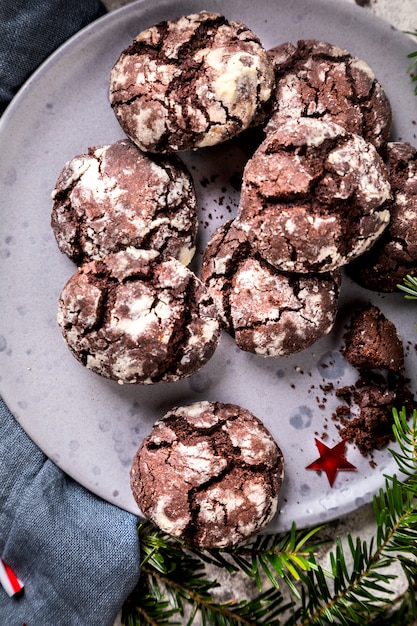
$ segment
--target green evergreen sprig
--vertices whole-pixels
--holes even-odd
[[[302,573],[316,568],[315,564],[311,559],[311,555],[321,543],[311,541],[322,527],[316,527],[302,531],[297,531],[295,523],[293,523],[290,531],[283,536],[266,534],[257,536],[253,540],[226,551],[220,550],[208,550],[199,552],[200,557],[206,562],[221,567],[226,567],[230,573],[243,572],[250,578],[255,580],[258,591],[263,589],[263,577],[267,578],[272,586],[278,589],[282,580],[295,597],[301,599],[296,584],[302,577]]]
[[[393,410],[394,433],[399,448],[391,451],[402,477],[386,476],[385,487],[374,497],[375,533],[369,544],[358,537],[347,536],[345,545],[340,537],[336,538],[334,547],[329,556],[329,566],[326,570],[317,560],[317,552],[323,542],[319,540],[319,527],[298,532],[294,524],[289,532],[282,535],[260,535],[251,541],[229,550],[202,550],[191,548],[180,540],[165,534],[146,522],[139,526],[143,562],[139,584],[124,605],[122,619],[127,626],[161,626],[177,624],[190,626],[198,619],[203,626],[252,626],[264,624],[270,626],[327,626],[331,624],[371,626],[401,624],[405,626],[417,621],[417,410],[410,416],[403,410]],[[256,595],[251,599],[219,601],[215,595],[220,583],[207,577],[206,567],[208,563],[230,576],[230,587],[233,588],[233,577],[237,572],[255,586]],[[397,576],[389,568],[395,563],[400,564],[408,585],[400,598],[394,598],[392,584]]]
[[[407,483],[400,482],[396,476],[386,478],[385,487],[373,500],[376,525],[376,532],[369,545],[358,537],[355,541],[351,535],[347,536],[347,549],[342,548],[341,538],[336,538],[336,549],[330,554],[331,568],[334,579],[332,586],[319,569],[318,574],[312,569],[309,591],[292,621],[285,623],[290,625],[307,624],[324,626],[333,623],[349,626],[355,624],[410,624],[417,619],[415,594],[417,577],[417,460],[417,411],[413,412],[411,426],[404,410],[399,413],[394,409],[395,435],[400,446],[400,451],[392,451],[400,469],[408,478]],[[397,576],[387,571],[396,562],[400,564],[408,580],[408,589],[399,602],[394,603],[392,585]],[[401,613],[403,621],[390,621],[398,618]],[[350,556],[351,568],[347,564],[347,556]],[[315,587],[319,587],[320,592],[315,594]]]
[[[318,545],[310,541],[319,528],[297,532],[295,526],[284,536],[260,535],[253,540],[229,550],[214,549],[200,550],[187,546],[183,541],[163,533],[145,521],[139,528],[142,555],[141,576],[138,587],[125,604],[123,610],[124,623],[130,626],[146,624],[192,624],[197,612],[203,625],[213,626],[267,624],[271,626],[278,626],[281,622],[276,619],[276,614],[289,609],[292,603],[285,603],[278,580],[282,580],[295,596],[301,598],[293,582],[300,580],[300,572],[316,567],[310,560],[311,551]],[[233,574],[241,572],[256,582],[259,593],[253,600],[217,602],[211,592],[220,584],[205,577],[207,563],[229,573],[233,582]],[[186,613],[185,604],[189,606],[187,621],[169,621],[174,614],[183,619]],[[270,588],[262,590],[262,574],[270,581]]]
[[[417,299],[417,277],[412,276],[407,274],[403,279],[403,283],[396,286],[407,295],[403,296],[407,299],[412,300]]]

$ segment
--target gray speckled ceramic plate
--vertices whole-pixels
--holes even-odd
[[[0,392],[27,434],[66,472],[95,493],[127,510],[138,512],[130,492],[129,471],[134,452],[155,421],[174,405],[205,399],[239,403],[255,413],[273,433],[285,453],[286,473],[278,514],[269,529],[286,530],[294,519],[300,527],[332,519],[365,503],[384,483],[383,474],[396,470],[388,450],[375,454],[375,468],[352,446],[348,446],[348,458],[359,470],[339,473],[332,489],[325,476],[303,469],[318,456],[313,437],[328,432],[328,446],[340,440],[330,417],[337,404],[335,396],[322,390],[331,381],[336,387],[353,380],[354,374],[338,353],[344,326],[354,303],[373,300],[399,328],[406,346],[408,372],[416,369],[415,338],[416,306],[401,295],[381,297],[344,282],[339,319],[332,334],[305,351],[290,358],[264,359],[240,352],[226,335],[210,363],[194,377],[174,384],[150,386],[118,386],[84,369],[68,352],[55,321],[59,291],[76,268],[59,253],[49,224],[51,207],[50,194],[63,163],[90,146],[111,142],[123,136],[108,104],[108,77],[111,66],[137,33],[153,23],[206,8],[225,13],[230,18],[243,21],[257,33],[266,47],[301,38],[319,38],[338,44],[369,63],[391,99],[394,115],[393,139],[416,141],[417,102],[407,72],[407,55],[415,46],[414,41],[352,4],[334,0],[259,0],[254,4],[231,0],[224,2],[216,0],[167,0],[155,3],[139,1],[106,16],[78,34],[50,57],[24,86],[2,118],[0,127],[1,227],[0,239],[1,287],[0,334]],[[239,142],[185,157],[196,182],[201,214],[201,247],[215,227],[234,213],[238,199],[230,179],[245,160],[245,149]]]

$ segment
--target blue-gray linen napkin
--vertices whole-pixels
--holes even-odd
[[[72,35],[98,17],[102,15],[105,11],[99,0],[0,0],[0,112],[4,109],[23,83],[30,75],[49,55]]]
[[[0,555],[24,584],[23,592],[11,598],[0,588],[0,625],[8,626],[111,626],[124,600],[136,584],[139,576],[139,548],[136,527],[136,517],[102,500],[82,487],[63,472],[46,457],[20,427],[3,402],[0,402]]]
[[[26,434],[0,398],[0,556],[14,571],[24,585],[22,592],[10,598],[0,587],[0,626],[104,626],[113,624],[119,609],[139,579],[139,543],[136,529],[137,517],[102,500],[75,482],[50,461]],[[97,0],[0,0],[0,111],[4,110],[21,85],[49,54],[72,35],[105,12]]]

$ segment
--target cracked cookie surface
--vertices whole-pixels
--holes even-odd
[[[269,264],[253,249],[242,231],[234,226],[233,220],[217,228],[210,240],[204,254],[201,272],[201,278],[216,302],[222,327],[234,338],[239,348],[263,356],[286,356],[307,348],[331,330],[335,320],[341,281],[340,271],[317,274],[298,274],[281,272]]]
[[[389,224],[382,236],[369,251],[359,258],[349,266],[348,271],[351,277],[360,285],[373,291],[394,292],[405,276],[417,274],[417,148],[406,142],[390,142],[387,146],[387,160],[389,176],[393,194],[393,200],[390,210],[391,219]]]
[[[391,187],[388,180],[386,167],[374,146],[358,135],[350,133],[337,124],[311,118],[299,118],[283,122],[275,132],[268,134],[245,167],[236,223],[245,233],[253,247],[271,264],[283,271],[304,273],[330,271],[347,263],[365,252],[381,235],[389,221],[389,206],[391,199]]]
[[[189,269],[175,259],[162,259],[156,251],[147,251],[130,248],[95,261],[83,264],[64,286],[59,301],[58,320],[64,339],[74,356],[85,366],[98,374],[121,383],[139,383],[148,384],[174,381],[192,374],[201,368],[213,355],[219,340],[219,326],[216,308],[204,285]]]
[[[276,78],[276,86],[274,92],[274,109],[266,128],[267,132],[275,130],[283,118],[290,117],[308,116],[336,122],[351,132],[361,135],[379,149],[384,146],[389,137],[392,121],[392,112],[388,97],[369,65],[343,49],[327,42],[315,40],[300,40],[297,45],[287,42],[267,51],[273,64]]]
[[[187,543],[204,547],[223,547],[232,546],[260,531],[270,522],[277,509],[278,496],[283,477],[284,460],[280,448],[260,420],[247,410],[234,404],[203,401],[186,406],[174,408],[153,426],[152,430],[139,447],[131,468],[131,488],[136,501],[143,514],[165,532],[183,538]]]
[[[167,152],[211,146],[229,139],[256,122],[270,98],[274,81],[272,65],[258,37],[243,24],[227,20],[223,15],[205,11],[156,24],[138,35],[130,46],[123,51],[113,67],[110,76],[110,103],[123,130],[142,150],[153,152]]]
[[[76,156],[67,163],[61,171],[52,194],[53,202],[51,225],[60,250],[78,264],[86,261],[98,259],[129,246],[156,250],[167,256],[178,258],[187,266],[194,254],[198,226],[196,200],[192,178],[182,161],[174,155],[152,157],[142,153],[130,140],[124,139],[109,145],[90,148],[87,153]]]

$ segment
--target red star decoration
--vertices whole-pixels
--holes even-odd
[[[325,471],[331,487],[333,486],[337,472],[341,470],[353,471],[357,469],[354,465],[347,460],[345,454],[346,440],[344,439],[331,448],[327,447],[323,442],[315,438],[316,445],[320,454],[319,458],[305,468],[307,470],[321,470]]]

